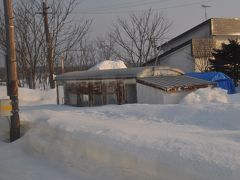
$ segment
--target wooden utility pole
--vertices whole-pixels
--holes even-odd
[[[53,57],[53,53],[52,40],[51,35],[49,31],[48,16],[48,11],[49,7],[47,5],[47,1],[43,2],[43,8],[42,13],[44,20],[44,24],[46,37],[47,47],[47,60],[49,71],[49,78],[50,88],[53,89],[55,88],[55,84],[53,76],[54,74],[54,70]]]
[[[3,0],[4,6],[5,15],[6,35],[7,57],[8,77],[7,75],[8,81],[8,97],[9,95],[12,102],[12,113],[10,127],[10,141],[12,142],[20,138],[20,121],[19,116],[18,95],[18,80],[17,73],[16,52],[15,46],[14,27],[14,22],[13,11],[12,0]]]

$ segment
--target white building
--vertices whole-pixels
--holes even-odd
[[[227,43],[229,39],[235,39],[239,38],[240,34],[240,19],[232,19],[216,18],[212,18],[198,25],[178,36],[160,46],[159,49],[162,53],[159,57],[151,60],[144,65],[150,66],[155,65],[166,66],[183,70],[184,72],[203,71],[209,66],[208,58],[211,57],[211,53],[213,48],[219,48],[223,42]]]

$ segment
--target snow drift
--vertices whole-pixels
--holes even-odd
[[[209,87],[210,88],[205,88],[196,90],[196,91],[189,94],[181,101],[181,103],[186,104],[192,104],[199,103],[197,104],[214,103],[228,103],[228,97],[227,90],[224,90],[220,88],[215,88],[213,89]]]
[[[64,170],[71,174],[64,179],[118,180],[127,179],[132,180],[153,179],[201,180],[238,180],[240,176],[240,128],[239,113],[240,107],[239,102],[232,103],[230,96],[217,89],[204,89],[195,93],[199,98],[195,104],[192,97],[191,103],[172,105],[142,105],[138,104],[130,105],[116,105],[87,108],[79,108],[63,106],[52,105],[42,104],[45,100],[52,96],[50,91],[40,98],[41,104],[21,107],[21,116],[22,122],[31,124],[30,129],[15,145],[15,149],[22,149],[21,157],[30,157],[37,157],[36,161],[32,162],[32,166],[36,166],[40,160],[50,161],[53,166],[59,170],[59,174]],[[16,172],[14,172],[16,161],[9,163],[0,163],[0,177],[7,177],[12,180]],[[2,148],[0,143],[0,161],[6,160],[6,155],[10,148],[8,144]],[[41,173],[34,173],[21,179],[42,179]],[[22,95],[23,101],[25,95],[28,100],[28,93]],[[59,177],[58,173],[49,179]],[[17,166],[19,171],[25,168]],[[46,174],[46,167],[42,173]],[[11,168],[12,172],[6,173]],[[52,166],[48,171],[53,171]],[[240,96],[236,93],[235,98]],[[225,97],[227,100],[222,101]]]
[[[19,98],[20,106],[23,106],[37,104],[56,104],[57,97],[56,96],[56,91],[55,89],[46,91],[44,91],[37,89],[36,90],[23,88],[19,88]],[[7,96],[6,87],[2,86],[0,86],[0,99],[8,99],[9,97]]]

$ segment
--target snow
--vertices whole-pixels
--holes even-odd
[[[6,143],[8,120],[0,118],[0,179],[7,180],[17,180],[64,179],[73,180],[77,179],[86,180],[120,180],[124,179],[135,180],[149,179],[178,180],[239,180],[240,174],[240,123],[239,119],[240,101],[240,94],[228,95],[224,90],[207,88],[198,90],[185,98],[180,104],[170,105],[154,105],[144,104],[122,105],[111,105],[99,107],[79,108],[67,106],[59,106],[55,105],[56,96],[54,91],[43,92],[38,90],[19,89],[21,109],[20,114],[24,136],[14,143]],[[0,97],[6,96],[5,87],[0,87]]]
[[[90,70],[100,70],[115,69],[123,69],[127,68],[124,62],[120,60],[114,61],[108,60],[104,60],[106,61],[103,61],[89,69]]]
[[[46,91],[36,90],[23,88],[19,88],[19,101],[21,106],[26,105],[32,105],[37,103],[38,105],[41,104],[51,104],[51,103],[55,104],[56,102],[56,90],[50,90]],[[10,98],[7,96],[6,90],[6,87],[0,86],[0,99],[6,99]],[[46,95],[47,93],[47,97]]]
[[[206,88],[198,89],[198,90],[187,95],[181,102],[181,103],[188,104],[194,104],[199,103],[197,104],[214,103],[228,103],[228,97],[227,90],[224,90],[220,88],[216,88],[213,90],[209,87],[210,88]]]

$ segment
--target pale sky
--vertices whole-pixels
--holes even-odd
[[[172,22],[172,26],[168,35],[169,39],[174,37],[195,26],[199,24],[205,20],[205,9],[200,5],[207,5],[212,7],[207,8],[207,17],[210,18],[236,18],[240,17],[240,0],[174,0],[78,0],[79,4],[75,11],[73,15],[75,19],[81,16],[93,19],[92,34],[93,37],[103,34],[108,31],[111,27],[112,22],[116,19],[117,16],[125,16],[131,12],[140,12],[147,9],[151,8],[155,11],[159,11],[163,12],[165,17],[171,22]]]
[[[111,26],[112,21],[118,16],[123,16],[127,15],[131,11],[139,12],[146,9],[151,8],[155,11],[159,11],[163,12],[165,17],[171,22],[172,22],[172,26],[169,34],[169,38],[172,38],[178,35],[200,23],[205,20],[205,9],[200,5],[207,5],[212,7],[207,8],[207,17],[210,18],[216,17],[215,18],[221,17],[230,18],[240,18],[240,0],[175,0],[79,0],[80,3],[78,8],[75,12],[75,15],[83,15],[87,17],[94,19],[93,30],[93,34],[101,34],[107,31]]]

